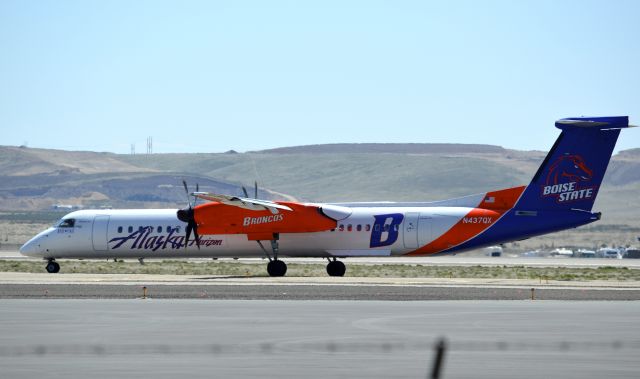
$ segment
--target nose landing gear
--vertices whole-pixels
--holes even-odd
[[[60,265],[52,259],[50,259],[47,264],[46,267],[47,272],[50,273],[58,273],[60,270]]]

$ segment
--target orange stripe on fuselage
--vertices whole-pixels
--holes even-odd
[[[461,244],[486,230],[491,226],[507,211],[513,207],[523,192],[526,187],[522,186],[492,192],[488,192],[478,206],[474,208],[445,233],[428,244],[418,249],[407,254],[408,255],[423,255],[437,253],[451,248]]]

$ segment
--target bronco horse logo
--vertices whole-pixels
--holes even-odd
[[[593,173],[591,169],[586,165],[582,157],[578,155],[563,155],[558,158],[551,166],[548,173],[546,182],[546,186],[559,184],[561,182],[578,182],[591,180]]]

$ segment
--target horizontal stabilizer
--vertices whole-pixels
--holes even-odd
[[[619,116],[615,117],[585,117],[567,118],[556,121],[555,126],[560,129],[564,130],[568,130],[576,128],[585,128],[598,130],[617,129],[627,128],[630,127],[628,120],[628,116]]]

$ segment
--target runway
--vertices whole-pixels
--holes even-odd
[[[0,298],[130,299],[140,298],[145,295],[150,298],[165,299],[285,300],[390,300],[394,301],[447,300],[521,300],[533,298],[537,300],[640,300],[640,282],[591,281],[587,282],[503,279],[393,278],[333,277],[284,277],[283,278],[175,275],[121,274],[64,274],[0,273]]]
[[[443,378],[538,378],[542,377],[623,378],[640,376],[640,329],[637,320],[640,302],[619,300],[640,300],[640,282],[590,281],[586,282],[504,279],[392,278],[346,277],[270,277],[125,274],[60,274],[0,272],[0,364],[4,376],[15,378],[57,377],[74,378],[148,377],[153,378],[195,377],[343,378],[425,378],[432,364],[434,343],[442,336],[449,341]]]
[[[449,348],[445,355],[443,378],[631,378],[640,376],[640,327],[637,321],[640,302],[474,301],[389,302],[301,301],[138,300],[8,300],[0,300],[0,333],[3,342],[0,348],[0,364],[4,377],[19,378],[53,377],[84,378],[143,377],[148,378],[203,377],[268,378],[426,378],[433,359],[433,345],[441,336],[447,339]]]

